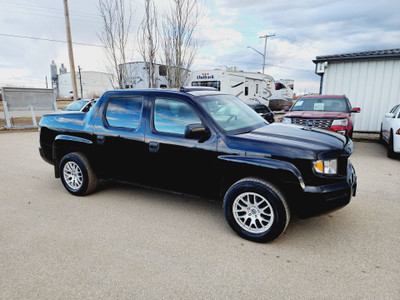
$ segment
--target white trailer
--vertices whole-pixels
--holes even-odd
[[[224,70],[204,70],[202,71],[195,71],[189,72],[189,75],[185,83],[185,86],[196,86],[213,87],[219,90],[233,95],[237,97],[247,104],[251,104],[260,103],[269,106],[269,100],[275,93],[275,82],[272,76],[260,73]]]
[[[286,106],[291,106],[293,99],[294,80],[290,79],[280,79],[276,81],[275,86],[275,92],[273,96],[269,99],[269,105],[271,109],[277,110],[281,109]]]
[[[119,68],[125,67],[126,69],[127,76],[128,77],[124,78],[123,85],[126,88],[149,88],[149,81],[147,73],[147,69],[149,68],[149,64],[145,62],[129,62],[124,65],[122,63]],[[154,64],[155,72],[155,79],[157,88],[166,88],[168,84],[167,81],[167,70],[165,65],[158,64]]]

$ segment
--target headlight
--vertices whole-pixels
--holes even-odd
[[[324,174],[336,174],[337,172],[337,159],[333,159],[335,160],[322,160],[314,161],[313,164],[314,169],[317,173]]]
[[[348,119],[335,119],[334,121],[333,119],[332,126],[347,126],[348,124]]]
[[[292,122],[291,118],[285,117],[282,119],[282,123],[289,124],[293,123]]]

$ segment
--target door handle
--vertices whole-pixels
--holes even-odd
[[[158,152],[159,148],[159,143],[157,142],[149,142],[149,151],[153,153],[154,153]]]
[[[104,144],[105,140],[105,136],[99,135],[97,137],[97,144],[102,145]]]

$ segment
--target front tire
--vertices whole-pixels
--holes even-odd
[[[83,153],[78,152],[74,152],[66,155],[61,159],[59,168],[60,172],[60,177],[62,182],[64,186],[71,194],[79,196],[87,195],[95,190],[97,186],[98,180],[96,175],[93,171],[87,158]]]
[[[223,207],[226,220],[232,229],[240,236],[246,239],[256,242],[263,243],[271,241],[277,238],[285,231],[290,219],[290,212],[285,198],[278,188],[266,181],[255,178],[245,178],[232,185],[226,193],[223,202]]]

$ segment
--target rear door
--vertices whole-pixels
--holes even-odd
[[[97,116],[93,131],[95,136],[96,150],[96,166],[98,171],[105,177],[115,178],[132,181],[140,181],[142,173],[146,163],[144,159],[145,150],[144,139],[145,123],[142,119],[142,115],[145,97],[138,95],[131,95],[127,94],[115,95],[111,94]]]

